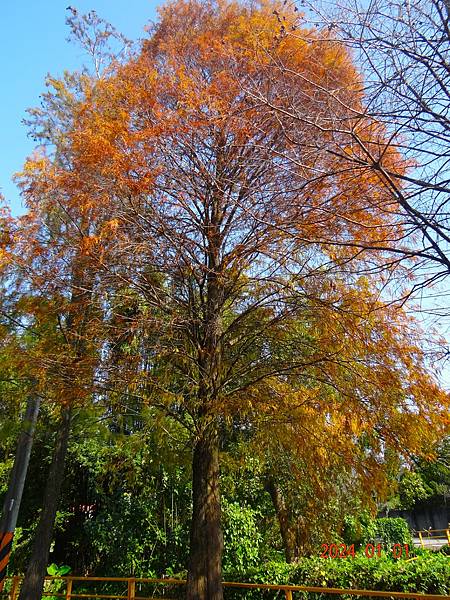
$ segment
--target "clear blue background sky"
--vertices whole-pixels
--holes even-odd
[[[45,90],[44,81],[46,74],[59,75],[66,69],[73,70],[81,66],[84,59],[80,48],[66,41],[69,31],[65,23],[68,4],[82,13],[95,10],[99,16],[108,21],[127,37],[134,40],[145,36],[144,26],[156,18],[156,6],[163,2],[152,0],[67,0],[3,0],[0,15],[0,71],[2,78],[0,98],[0,190],[11,206],[14,214],[24,213],[17,188],[11,181],[12,174],[20,170],[26,157],[33,150],[34,144],[27,136],[26,128],[21,122],[26,115],[26,108],[39,105],[39,95]]]

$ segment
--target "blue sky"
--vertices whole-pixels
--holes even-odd
[[[8,1],[4,0],[2,4],[0,26],[0,69],[3,83],[0,98],[0,190],[16,215],[24,212],[18,192],[11,180],[12,174],[21,169],[24,160],[34,148],[32,140],[28,139],[26,128],[21,122],[26,115],[26,108],[39,105],[39,96],[44,90],[44,80],[47,73],[55,75],[61,74],[65,69],[72,70],[79,68],[84,61],[81,49],[67,42],[68,29],[65,24],[66,8],[69,4],[82,13],[95,10],[99,16],[107,20],[130,39],[134,40],[145,35],[143,28],[151,20],[156,19],[156,6],[162,2],[151,0],[67,0]]]

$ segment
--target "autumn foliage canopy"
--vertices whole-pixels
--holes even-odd
[[[220,598],[220,561],[219,444],[224,431],[237,424],[250,433],[258,451],[291,453],[300,465],[297,476],[312,480],[317,498],[330,492],[321,475],[327,468],[347,472],[357,486],[385,490],[385,451],[429,453],[433,440],[448,426],[447,399],[427,370],[417,325],[388,295],[396,272],[389,253],[360,252],[361,240],[368,246],[402,236],[395,201],[376,176],[352,170],[326,149],[340,143],[338,127],[331,134],[328,124],[351,121],[345,106],[363,103],[360,77],[346,50],[327,33],[303,28],[300,14],[275,3],[177,1],[166,4],[138,51],[121,60],[112,58],[101,73],[53,80],[42,109],[34,114],[34,131],[46,144],[28,160],[20,178],[29,213],[12,223],[3,256],[8,279],[15,278],[15,298],[22,293],[19,309],[38,327],[43,319],[41,341],[32,345],[22,368],[32,369],[42,388],[72,390],[63,399],[71,405],[114,398],[138,397],[157,414],[173,418],[189,432],[193,450],[193,510],[188,598]],[[361,133],[375,148],[385,133],[368,120]],[[300,100],[305,119],[292,119],[289,108]],[[401,156],[389,150],[386,159],[402,169]],[[278,110],[257,100],[262,90]]]

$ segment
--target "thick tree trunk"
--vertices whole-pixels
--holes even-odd
[[[198,434],[193,451],[192,473],[193,507],[191,526],[189,566],[186,600],[223,600],[222,575],[222,563],[223,543],[219,486],[219,439],[217,419],[222,379],[222,321],[226,278],[222,276],[224,267],[222,255],[225,234],[221,230],[224,213],[224,197],[220,183],[223,175],[223,163],[226,140],[224,135],[218,135],[216,151],[216,180],[210,189],[204,206],[203,229],[206,243],[204,248],[207,269],[205,270],[206,290],[201,285],[202,305],[200,324],[198,325],[198,314],[192,313],[194,325],[192,335],[195,346],[198,350],[198,389],[195,409]]]
[[[42,510],[33,545],[31,558],[28,566],[20,592],[19,600],[37,600],[41,598],[53,533],[55,519],[58,506],[63,479],[69,437],[71,426],[71,409],[67,408],[63,411],[58,431],[52,461],[45,490]]]
[[[193,509],[191,527],[189,571],[187,586],[187,600],[223,600],[221,563],[223,548],[219,486],[219,448],[217,428],[215,424],[209,426],[195,445],[193,455]]]
[[[291,525],[288,511],[285,500],[281,491],[275,482],[272,476],[266,479],[266,489],[270,495],[274,506],[278,521],[283,544],[286,562],[291,563],[295,561],[297,557],[296,546],[296,536]]]

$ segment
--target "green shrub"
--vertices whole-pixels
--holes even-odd
[[[343,537],[344,542],[348,545],[355,545],[356,550],[362,546],[362,545],[373,541],[376,536],[375,518],[374,520],[367,511],[363,511],[357,515],[348,515],[344,518]]]
[[[256,566],[259,562],[261,539],[261,535],[258,528],[258,514],[251,507],[232,502],[222,499],[224,546],[223,568],[224,572],[232,571],[238,573],[243,573]]]
[[[412,545],[412,537],[407,522],[402,518],[377,518],[374,523],[374,532],[376,537],[381,539],[386,546],[391,547],[395,544],[407,544]]]
[[[384,544],[385,548],[390,548],[395,544],[408,544],[412,545],[412,539],[407,522],[401,518],[380,518],[374,519],[367,513],[363,513],[357,516],[346,516],[344,522],[343,539],[347,545],[355,544],[355,549],[364,548],[366,544],[380,541]]]
[[[282,563],[266,563],[251,571],[237,576],[239,581],[279,584],[301,585],[316,587],[331,587],[347,589],[364,589],[386,591],[413,592],[444,595],[450,595],[450,566],[448,557],[438,553],[427,552],[412,560],[394,560],[391,555],[383,553],[381,557],[369,559],[359,552],[354,558],[336,559],[323,559],[319,557],[303,558],[293,565]],[[261,598],[261,591],[226,590],[226,599]],[[265,592],[264,597],[277,598],[276,594]],[[336,600],[336,596],[322,595],[321,599],[328,598]],[[310,598],[315,598],[311,593]]]

